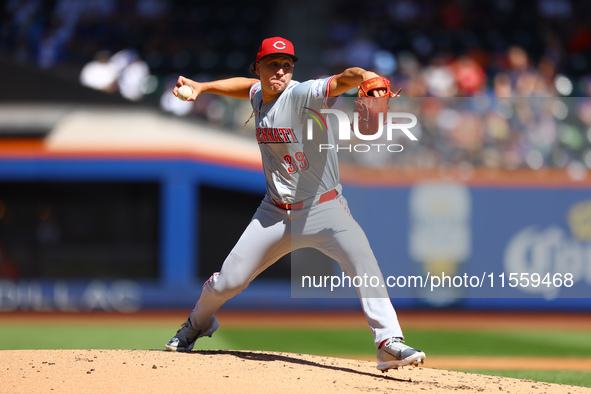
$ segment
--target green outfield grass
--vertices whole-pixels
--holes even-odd
[[[408,344],[425,351],[428,355],[481,356],[526,356],[555,357],[559,354],[563,357],[589,357],[591,353],[591,333],[578,331],[569,332],[553,331],[461,331],[407,330],[406,339]],[[29,324],[25,326],[15,325],[0,325],[0,350],[29,349],[162,349],[165,342],[172,337],[178,327],[146,326],[110,326],[90,327],[86,325],[53,325],[38,327]],[[304,354],[371,357],[376,356],[370,331],[363,329],[342,329],[338,330],[320,329],[243,329],[222,327],[213,337],[200,339],[196,348],[209,350],[216,349],[278,351]],[[532,371],[526,370],[512,371],[465,370],[464,371],[591,387],[591,373],[571,371]]]
[[[487,375],[494,375],[512,378],[533,380],[541,382],[556,383],[568,385],[573,385],[587,387],[591,387],[591,378],[589,372],[577,371],[565,371],[515,370],[491,370],[470,369],[461,371]]]

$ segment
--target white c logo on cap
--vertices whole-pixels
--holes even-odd
[[[280,50],[282,50],[286,48],[286,44],[282,41],[276,41],[272,46],[277,49]]]

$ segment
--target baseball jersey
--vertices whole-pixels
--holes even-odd
[[[270,198],[280,203],[290,204],[308,200],[336,188],[339,184],[338,161],[335,149],[320,149],[321,144],[334,144],[334,137],[328,125],[328,130],[321,130],[318,126],[313,127],[313,138],[309,139],[307,128],[310,110],[319,111],[324,106],[328,106],[330,83],[333,77],[324,79],[312,80],[301,83],[292,80],[283,92],[273,101],[264,106],[263,102],[260,81],[251,87],[250,94],[251,103],[256,114],[256,136],[261,152],[263,168],[265,174],[267,193]]]

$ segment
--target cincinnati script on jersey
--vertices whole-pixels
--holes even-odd
[[[298,141],[296,137],[291,128],[256,128],[256,136],[258,144],[265,143],[297,143]]]

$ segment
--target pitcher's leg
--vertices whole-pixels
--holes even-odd
[[[314,229],[308,226],[319,227],[326,226],[326,223],[330,223],[331,228],[320,232],[326,236],[316,238],[317,248],[338,262],[345,274],[351,277],[374,277],[379,278],[379,285],[375,287],[370,286],[357,288],[363,310],[377,346],[385,339],[393,337],[404,337],[394,308],[390,300],[381,271],[365,234],[363,230],[350,214],[344,198],[340,198],[336,200],[322,204],[314,208],[311,216],[308,221],[306,232],[311,233]]]
[[[281,217],[282,213],[272,209],[265,209],[263,203],[224,262],[219,273],[215,273],[207,280],[203,286],[202,292],[191,315],[191,320],[194,327],[201,327],[206,324],[220,307],[228,300],[241,292],[254,278],[284,255],[290,252],[291,243],[289,228]]]
[[[364,241],[360,243],[359,234],[354,235],[346,232],[342,232],[335,236],[335,243],[328,248],[325,253],[337,261],[345,274],[351,277],[358,277],[379,278],[379,287],[374,288],[362,286],[357,289],[362,308],[373,336],[375,345],[378,346],[383,340],[393,337],[404,337],[396,313],[385,287],[380,286],[385,283],[377,262],[369,245],[363,234]],[[355,244],[354,248],[348,247]]]
[[[335,234],[332,242],[327,242],[327,248],[334,257],[339,261],[344,272],[349,276],[372,277],[380,278],[376,288],[371,287],[371,283],[366,287],[361,287],[357,289],[365,315],[374,337],[374,342],[377,348],[376,360],[378,369],[383,371],[408,365],[418,365],[425,362],[426,356],[422,351],[411,347],[403,343],[403,334],[395,311],[387,294],[387,289],[375,258],[365,235],[363,231],[355,221],[347,215],[355,224],[342,227]]]

